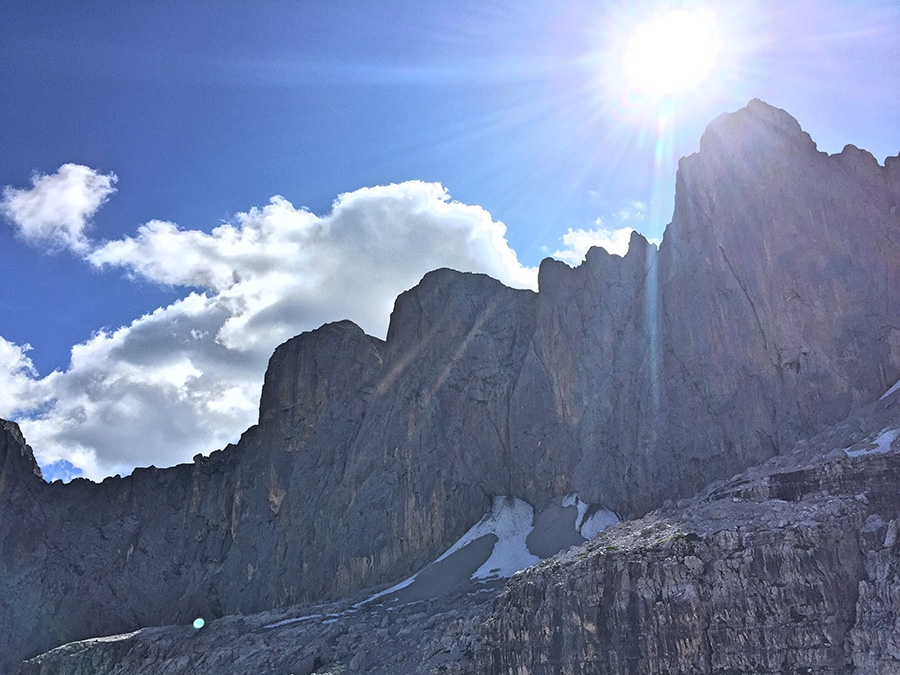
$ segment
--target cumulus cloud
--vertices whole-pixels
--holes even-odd
[[[19,346],[0,337],[0,417],[12,417],[17,412],[31,407],[36,404],[34,382],[37,373],[27,353],[31,349],[30,345]]]
[[[535,271],[521,266],[505,239],[506,228],[481,207],[453,202],[441,184],[410,182],[362,189],[339,196],[329,214],[321,217],[274,196],[267,206],[236,215],[235,222],[221,225],[208,234],[198,230],[182,230],[172,223],[153,221],[139,228],[136,236],[105,244],[87,256],[96,267],[119,266],[136,275],[164,284],[204,288],[232,307],[232,314],[216,335],[229,348],[248,348],[260,340],[271,345],[294,335],[298,327],[349,317],[372,334],[384,337],[395,294],[415,284],[426,272],[441,266],[487,273],[513,286],[535,288]]]
[[[646,204],[639,201],[632,201],[622,207],[611,216],[620,226],[616,227],[604,226],[602,219],[597,219],[595,223],[597,229],[570,229],[561,237],[564,247],[552,253],[553,257],[573,266],[577,266],[583,262],[587,251],[594,246],[601,247],[611,254],[623,256],[627,253],[631,234],[637,229],[626,223],[643,221],[646,211]]]
[[[536,287],[536,270],[522,266],[505,240],[505,227],[482,208],[452,201],[442,185],[412,182],[359,190],[339,196],[329,214],[316,215],[277,196],[209,232],[182,229],[172,223],[152,220],[139,228],[134,236],[100,244],[87,240],[83,258],[95,267],[113,267],[154,282],[185,288],[184,297],[117,330],[95,334],[90,340],[73,348],[70,368],[39,379],[21,347],[0,342],[0,385],[6,377],[18,387],[1,416],[19,399],[32,407],[19,420],[43,466],[66,460],[94,478],[128,471],[141,464],[170,465],[233,442],[255,420],[266,361],[280,341],[329,321],[350,318],[374,335],[384,336],[394,298],[432,269],[444,266],[487,273],[516,287]]]
[[[70,367],[64,372],[54,372],[39,381],[49,396],[43,406],[20,423],[43,464],[65,459],[83,470],[86,475],[97,478],[114,473],[128,473],[133,466],[151,464],[166,466],[190,459],[195,453],[211,451],[232,441],[255,420],[265,355],[230,350],[214,340],[215,331],[230,314],[215,298],[194,293],[112,332],[98,332],[89,341],[73,347]]]
[[[630,238],[634,229],[628,226],[616,229],[599,228],[595,229],[570,229],[561,237],[565,247],[554,252],[551,256],[576,267],[584,261],[586,253],[591,247],[596,246],[606,249],[608,253],[624,256],[627,252]]]
[[[36,173],[32,176],[30,189],[19,189],[8,186],[3,189],[0,199],[0,213],[10,220],[20,237],[32,245],[44,246],[53,251],[68,249],[80,253],[88,250],[89,242],[85,232],[91,217],[115,190],[116,175],[112,173],[104,175],[86,166],[71,163],[61,166],[55,174],[45,175]]]

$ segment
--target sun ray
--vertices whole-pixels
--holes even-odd
[[[716,63],[722,45],[713,16],[706,12],[676,8],[663,11],[637,26],[627,44],[623,58],[623,65],[627,84],[638,93],[656,98],[682,95],[707,79]]]

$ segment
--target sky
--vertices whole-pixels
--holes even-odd
[[[136,466],[168,466],[234,442],[255,421],[266,359],[281,341],[329,321],[351,318],[371,334],[384,337],[394,297],[435,267],[485,272],[515,287],[536,289],[536,266],[549,255],[576,266],[592,243],[623,254],[632,228],[659,242],[672,213],[677,158],[697,151],[702,130],[716,116],[758,97],[793,114],[824,152],[835,153],[848,142],[871,151],[880,162],[900,152],[900,11],[896,0],[789,2],[589,2],[335,1],[327,2],[63,2],[7,0],[0,12],[0,416],[19,422],[48,478],[125,476]],[[635,82],[628,59],[642,30],[677,5],[706,18],[714,30],[714,58],[701,81],[685,91],[654,92]],[[645,32],[655,46],[638,48],[663,86],[676,76],[663,68],[703,40],[668,41],[666,32]]]

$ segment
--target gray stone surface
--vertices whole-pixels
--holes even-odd
[[[358,672],[387,675],[496,673],[541,674],[607,673],[614,674],[662,673],[884,675],[900,671],[898,644],[900,569],[900,437],[888,449],[875,444],[886,429],[900,428],[900,391],[889,400],[865,408],[845,422],[750,470],[710,486],[699,495],[606,530],[593,540],[516,575],[497,596],[498,586],[471,585],[428,601],[391,600],[387,595],[369,603],[341,602],[217,619],[196,632],[187,625],[145,629],[129,634],[68,644],[26,662],[20,675],[86,675],[214,672],[319,675]]]
[[[897,628],[900,624],[898,515],[900,511],[900,440],[887,452],[848,457],[842,448],[870,442],[887,425],[900,428],[900,396],[875,411],[798,446],[797,451],[718,484],[679,508],[665,508],[603,532],[591,542],[514,576],[499,597],[479,639],[480,647],[472,672],[521,675],[663,673],[668,675],[715,673],[859,675],[900,673]]]
[[[234,446],[171,469],[146,468],[102,483],[42,484],[20,439],[5,426],[0,485],[0,668],[68,641],[162,624],[187,623],[199,614],[216,617],[345,597],[364,587],[397,581],[434,559],[486,512],[494,495],[515,495],[540,509],[573,490],[584,500],[634,517],[777,454],[875,399],[900,377],[900,158],[879,165],[866,152],[850,147],[837,156],[824,156],[788,114],[755,100],[744,109],[714,120],[702,138],[700,152],[682,160],[676,180],[675,212],[659,251],[636,234],[624,258],[594,248],[576,270],[549,259],[540,266],[540,293],[512,290],[485,276],[438,269],[397,299],[386,342],[369,337],[350,322],[333,323],[288,341],[273,354],[266,377],[258,423]]]
[[[223,617],[196,631],[188,625],[141,629],[133,633],[67,644],[26,662],[18,672],[22,675],[182,675],[211,672],[223,675],[334,675],[361,672],[388,675],[421,675],[427,673],[470,675],[478,645],[480,624],[486,619],[498,588],[494,586],[472,586],[462,592],[433,601],[398,604],[371,604],[356,609],[350,601],[294,608],[248,616]]]

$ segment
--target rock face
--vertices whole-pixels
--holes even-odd
[[[726,474],[736,468],[727,465],[735,456],[755,459],[786,448],[891,386],[900,349],[900,333],[891,306],[896,306],[900,268],[895,263],[900,237],[896,169],[882,169],[869,154],[849,146],[832,158],[817,152],[814,143],[788,114],[753,101],[745,112],[720,117],[703,136],[699,153],[680,162],[675,213],[663,245],[660,281],[666,295],[664,352],[673,362],[662,381],[667,402],[693,401],[676,412],[686,424],[670,424],[666,431],[674,434],[672,449],[693,446],[691,472],[712,461]],[[675,320],[675,315],[692,316],[690,321]]]
[[[900,570],[900,391],[889,400],[865,408],[850,420],[755,468],[709,487],[703,494],[602,532],[595,540],[516,575],[497,597],[497,586],[475,588],[435,600],[398,604],[347,601],[218,619],[197,632],[186,625],[145,629],[127,634],[67,644],[24,663],[19,675],[98,675],[102,673],[329,673],[366,672],[374,675],[502,673],[611,673],[825,674],[886,675],[900,672],[898,641]]]
[[[282,344],[269,362],[258,421],[235,446],[172,469],[145,469],[101,483],[42,484],[20,435],[8,425],[0,465],[0,667],[71,640],[157,625],[342,597],[361,588],[401,578],[436,557],[487,511],[494,495],[514,495],[539,508],[574,490],[584,500],[633,517],[771,457],[878,397],[900,374],[900,157],[879,165],[869,154],[851,147],[835,157],[822,154],[789,114],[754,100],[746,108],[715,120],[703,136],[700,152],[682,160],[677,177],[675,212],[659,250],[635,234],[624,258],[594,248],[576,270],[549,259],[540,265],[540,293],[512,290],[487,277],[438,269],[397,299],[386,342],[370,337],[349,322],[330,324]]]
[[[769,674],[792,673],[880,675],[900,672],[897,626],[900,616],[898,562],[900,558],[900,497],[896,489],[900,475],[900,439],[877,447],[872,439],[897,439],[900,426],[900,396],[860,421],[834,429],[799,447],[793,457],[780,457],[712,489],[679,509],[669,508],[605,531],[590,543],[515,576],[498,599],[479,641],[481,648],[473,672],[531,675],[589,673],[738,673]]]

